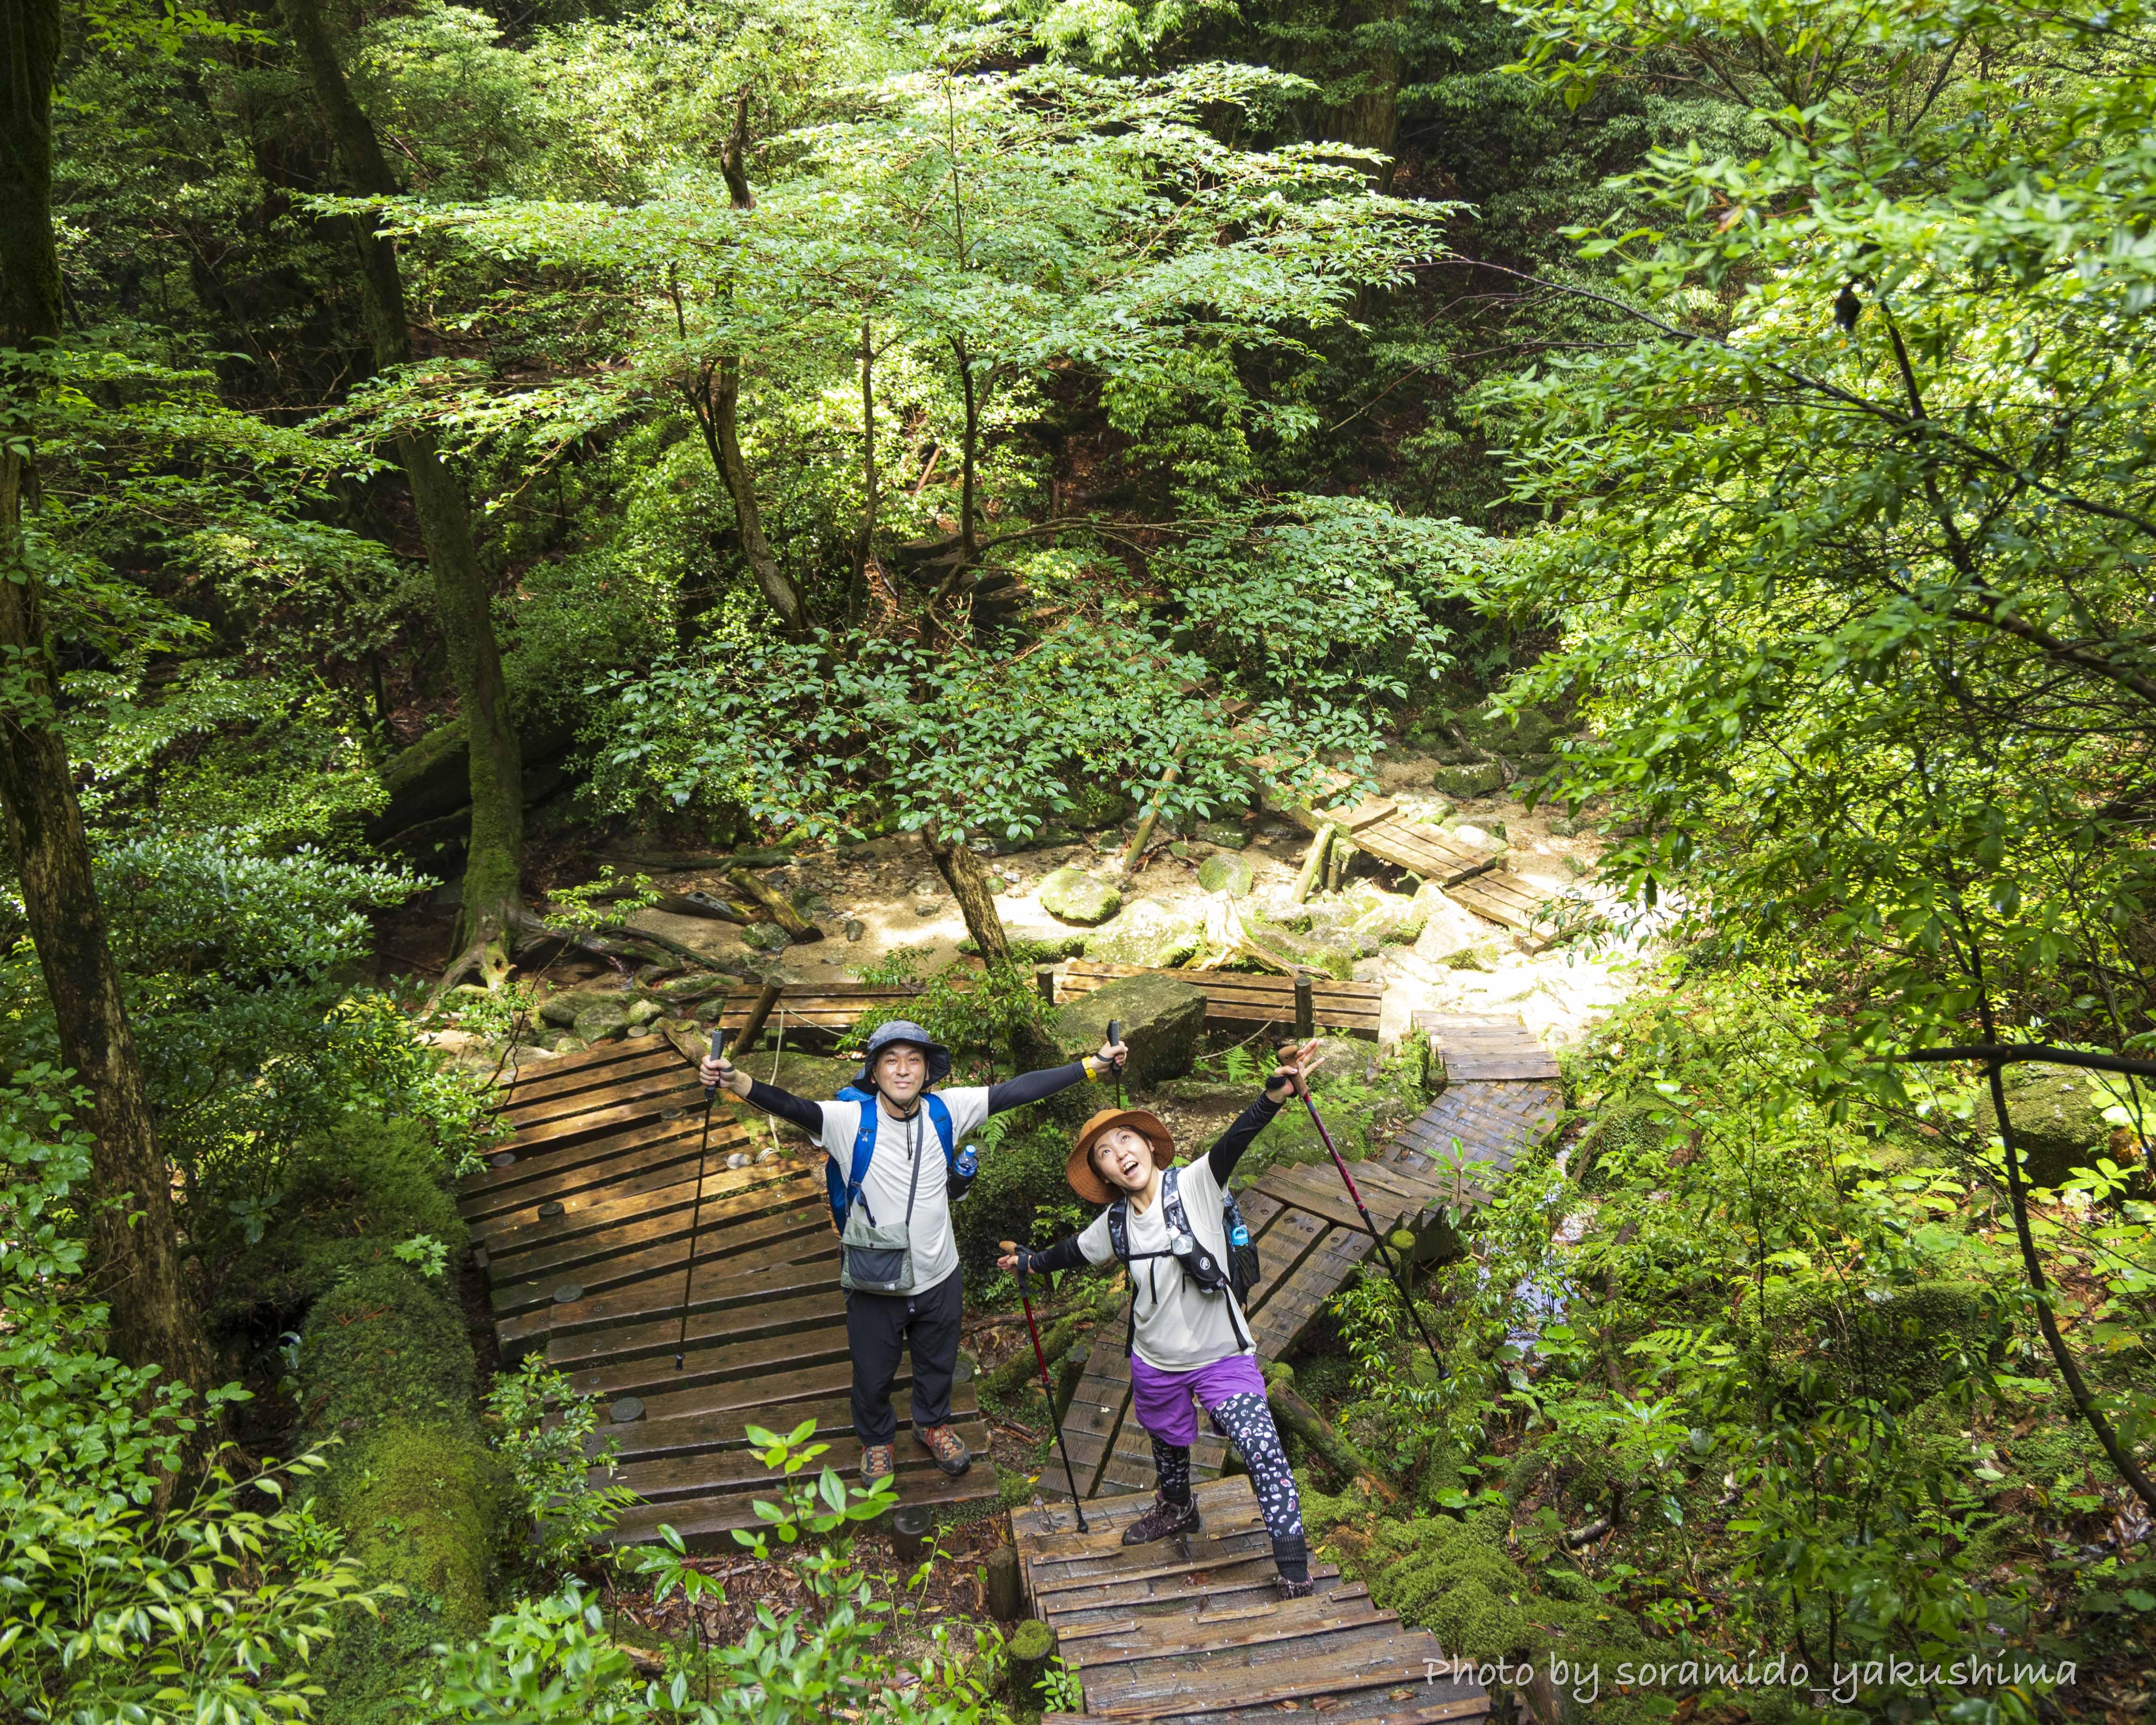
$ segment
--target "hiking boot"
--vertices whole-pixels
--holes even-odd
[[[956,1476],[964,1474],[970,1468],[971,1457],[965,1443],[948,1423],[916,1429],[916,1440],[929,1451],[937,1467],[947,1476]]]
[[[1314,1591],[1314,1584],[1310,1579],[1291,1579],[1284,1574],[1276,1576],[1276,1582],[1278,1595],[1284,1601],[1311,1597]]]
[[[1178,1505],[1158,1496],[1154,1506],[1123,1532],[1122,1543],[1134,1545],[1196,1532],[1200,1527],[1199,1513],[1194,1502]]]
[[[878,1480],[890,1477],[895,1471],[894,1445],[888,1444],[865,1445],[860,1466],[860,1477],[864,1486],[873,1490]]]

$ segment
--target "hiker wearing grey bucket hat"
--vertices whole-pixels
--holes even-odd
[[[702,1080],[809,1132],[824,1148],[834,1224],[840,1234],[840,1281],[845,1291],[855,1429],[863,1446],[861,1476],[867,1485],[894,1471],[896,1420],[890,1391],[902,1358],[910,1351],[913,1367],[911,1413],[915,1438],[946,1474],[962,1475],[971,1465],[970,1453],[950,1423],[950,1400],[960,1337],[962,1288],[949,1204],[963,1191],[961,1146],[987,1117],[1115,1070],[1127,1052],[1121,1043],[1105,1044],[1096,1055],[1066,1066],[1035,1071],[993,1085],[942,1089],[952,1068],[950,1052],[919,1024],[895,1019],[872,1031],[855,1080],[829,1101],[809,1101],[752,1078],[723,1055],[706,1058],[699,1070]]]

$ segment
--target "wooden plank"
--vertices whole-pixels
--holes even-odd
[[[811,1174],[801,1158],[783,1155],[737,1170],[705,1158],[706,1174],[699,1183],[694,1160],[670,1168],[666,1183],[618,1197],[611,1186],[599,1194],[560,1200],[561,1214],[553,1216],[516,1215],[499,1219],[484,1238],[497,1276],[521,1275],[519,1261],[530,1255],[687,1209],[694,1212],[700,1199],[706,1209],[741,1194]]]
[[[535,1128],[596,1113],[608,1108],[639,1101],[652,1101],[654,1106],[692,1101],[700,1113],[702,1092],[693,1071],[669,1047],[664,1065],[650,1070],[631,1072],[594,1089],[524,1101],[513,1099],[496,1111],[495,1120],[512,1131],[510,1146],[537,1142],[541,1136]]]
[[[767,1297],[738,1307],[690,1317],[686,1327],[686,1346],[690,1351],[767,1336],[778,1336],[844,1324],[845,1301],[834,1279],[819,1276],[816,1291],[785,1298]],[[567,1372],[614,1363],[673,1357],[683,1330],[677,1313],[669,1313],[644,1322],[557,1341],[548,1350],[549,1363]]]
[[[649,1279],[565,1306],[548,1305],[496,1322],[496,1339],[511,1359],[536,1347],[547,1347],[551,1359],[557,1344],[670,1313],[677,1319],[685,1302],[692,1317],[774,1297],[784,1297],[838,1285],[837,1243],[789,1231],[767,1246],[736,1250],[707,1261],[701,1252],[685,1303],[683,1286],[670,1278]]]
[[[1192,1701],[1209,1696],[1214,1707],[1245,1704],[1238,1699],[1250,1686],[1272,1686],[1272,1675],[1281,1667],[1313,1666],[1337,1670],[1354,1687],[1353,1675],[1374,1659],[1407,1663],[1404,1643],[1412,1632],[1402,1632],[1396,1620],[1364,1614],[1330,1630],[1265,1637],[1251,1635],[1229,1639],[1214,1651],[1186,1649],[1097,1664],[1082,1663],[1089,1712],[1112,1716],[1122,1706],[1150,1699],[1173,1699],[1188,1710]],[[1418,1681],[1424,1674],[1419,1661],[1413,1670]]]
[[[829,1399],[850,1390],[851,1365],[850,1358],[791,1370],[776,1370],[751,1378],[699,1384],[679,1389],[660,1388],[638,1394],[645,1404],[644,1425],[684,1416],[742,1413],[763,1408],[783,1422],[787,1408],[801,1402]],[[911,1387],[912,1377],[910,1358],[902,1360],[891,1385],[894,1395]]]
[[[1152,1625],[1163,1636],[1184,1633],[1193,1625],[1224,1625],[1269,1616],[1283,1604],[1270,1577],[1263,1584],[1215,1590],[1194,1597],[1174,1593],[1115,1604],[1076,1607],[1060,1603],[1049,1618],[1061,1640],[1077,1642],[1129,1633],[1140,1625]],[[1311,1599],[1347,1604],[1368,1599],[1367,1586],[1357,1582],[1337,1583],[1337,1570],[1314,1562],[1309,1570],[1316,1589]],[[1065,1602],[1076,1596],[1060,1595]],[[1327,1589],[1328,1579],[1337,1584]]]
[[[1414,874],[1450,892],[1461,884],[1488,873],[1496,863],[1496,854],[1471,848],[1436,829],[1395,818],[1353,833],[1355,845],[1377,858]]]
[[[501,1105],[506,1110],[568,1096],[594,1093],[613,1083],[665,1070],[678,1070],[684,1065],[678,1053],[661,1037],[630,1043],[603,1045],[605,1048],[627,1050],[621,1058],[596,1062],[586,1061],[568,1068],[565,1060],[551,1061],[547,1066],[522,1067]]]
[[[619,1219],[598,1230],[567,1238],[542,1240],[510,1258],[490,1243],[494,1308],[498,1313],[524,1308],[507,1298],[511,1287],[545,1280],[549,1287],[578,1280],[574,1272],[595,1266],[613,1271],[662,1246],[679,1241],[676,1260],[685,1264],[691,1231],[715,1237],[698,1247],[698,1255],[725,1250],[715,1238],[733,1224],[814,1205],[823,1195],[817,1185],[789,1169],[787,1177],[765,1181],[716,1201],[707,1197],[700,1209],[685,1203],[650,1217]],[[831,1212],[825,1202],[821,1213],[827,1226]]]
[[[630,1394],[649,1402],[654,1397],[716,1384],[757,1380],[777,1370],[824,1365],[851,1358],[843,1327],[690,1350],[680,1370],[675,1369],[670,1353],[636,1361],[609,1363],[572,1375],[570,1384],[579,1394],[598,1394],[610,1400]]]
[[[1260,1185],[1287,1202],[1350,1229],[1361,1229],[1365,1225],[1346,1189],[1329,1167],[1322,1174],[1314,1167],[1277,1166],[1263,1176]],[[1396,1225],[1410,1208],[1407,1202],[1372,1189],[1363,1190],[1363,1199],[1381,1232]]]
[[[1276,1602],[1270,1609],[1253,1613],[1198,1614],[1173,1626],[1156,1619],[1123,1634],[1085,1636],[1074,1660],[1088,1672],[1107,1679],[1118,1666],[1141,1668],[1153,1661],[1215,1655],[1229,1658],[1243,1651],[1325,1635],[1341,1630],[1389,1630],[1400,1621],[1396,1613],[1380,1611],[1368,1603],[1367,1594],[1322,1597],[1313,1594],[1300,1600]]]
[[[467,1220],[474,1239],[481,1245],[536,1220],[538,1206],[547,1202],[562,1202],[565,1217],[574,1217],[598,1205],[662,1193],[694,1183],[699,1155],[693,1138],[675,1153],[639,1158],[593,1178],[590,1183],[570,1186],[560,1191],[536,1190],[515,1207]],[[738,1137],[728,1143],[716,1144],[702,1158],[708,1173],[734,1173],[724,1167],[728,1156],[746,1149],[750,1141]],[[803,1165],[820,1165],[820,1151],[813,1160],[789,1147],[782,1149],[782,1156],[798,1157]]]
[[[1173,1617],[1194,1610],[1228,1609],[1252,1603],[1277,1603],[1277,1568],[1269,1549],[1255,1553],[1238,1564],[1219,1566],[1204,1574],[1129,1582],[1110,1582],[1058,1594],[1044,1614],[1059,1627],[1067,1622],[1082,1624],[1117,1615]],[[1313,1562],[1309,1574],[1319,1584],[1338,1578],[1337,1568]]]
[[[1209,1021],[1239,1024],[1292,1024],[1295,1014],[1294,988],[1291,978],[1217,971],[1152,968],[1072,959],[1053,973],[1057,1001],[1077,999],[1112,981],[1142,975],[1163,975],[1200,987],[1207,994]],[[1319,980],[1313,985],[1313,1019],[1317,1026],[1374,1038],[1382,1013],[1383,988],[1374,983]]]
[[[1213,1703],[1202,1710],[1186,1691],[1187,1673],[1173,1661],[1135,1681],[1109,1682],[1110,1697],[1097,1704],[1089,1693],[1087,1711],[1091,1717],[1129,1719],[1194,1719],[1368,1690],[1409,1686],[1424,1690],[1429,1665],[1445,1657],[1435,1638],[1424,1633],[1394,1630],[1374,1634],[1353,1630],[1322,1640],[1302,1656],[1260,1660],[1250,1655],[1206,1671]]]
[[[681,1476],[680,1471],[701,1459],[749,1449],[748,1425],[784,1435],[813,1420],[816,1428],[811,1440],[826,1440],[853,1431],[850,1396],[783,1405],[759,1406],[721,1414],[642,1420],[626,1425],[604,1425],[587,1441],[587,1454],[595,1456],[608,1436],[615,1442],[617,1466],[610,1477],[602,1465],[593,1467],[589,1482],[595,1486],[608,1481],[629,1486],[651,1502],[661,1501],[655,1493],[645,1493],[641,1481],[656,1484]],[[986,1426],[979,1420],[973,1385],[954,1386],[949,1407],[954,1425]],[[893,1407],[903,1444],[910,1445],[913,1423],[910,1409],[901,1402]]]
[[[1515,1081],[1554,1082],[1561,1077],[1557,1059],[1516,1017],[1417,1013],[1413,1027],[1430,1038],[1430,1047],[1447,1084]]]
[[[617,1134],[523,1159],[468,1177],[459,1183],[458,1210],[469,1221],[478,1221],[536,1205],[545,1199],[595,1190],[616,1178],[696,1159],[700,1149],[701,1121],[696,1117],[644,1122]],[[721,1158],[747,1145],[747,1137],[730,1120],[713,1122],[710,1150]]]
[[[1448,889],[1453,897],[1479,916],[1513,930],[1527,938],[1537,951],[1547,947],[1557,934],[1556,926],[1542,914],[1541,906],[1550,896],[1527,887],[1509,875],[1499,880],[1495,870]]]
[[[688,1226],[685,1224],[670,1238],[634,1251],[595,1255],[581,1261],[550,1268],[547,1272],[494,1286],[489,1301],[496,1318],[525,1314],[554,1301],[557,1291],[565,1285],[580,1288],[584,1296],[606,1293],[644,1280],[680,1274],[688,1260]],[[819,1197],[798,1200],[795,1208],[759,1210],[752,1217],[736,1219],[755,1225],[757,1244],[770,1244],[780,1239],[814,1239],[829,1235],[830,1213]],[[701,1258],[707,1249],[716,1255],[727,1249],[724,1245],[708,1242],[698,1249]],[[752,1194],[737,1203],[763,1204],[763,1194]]]
[[[673,1526],[691,1554],[737,1551],[732,1530],[759,1524],[753,1506],[759,1497],[773,1502],[782,1481],[768,1474],[739,1481],[711,1497],[631,1506],[601,1538],[607,1545],[621,1546],[656,1540],[660,1525]],[[899,1446],[894,1494],[898,1503],[954,1504],[995,1499],[1000,1490],[994,1467],[983,1450],[967,1474],[954,1479],[944,1475],[917,1445]],[[815,1465],[830,1466],[844,1476],[857,1475],[860,1458],[859,1442],[850,1436],[836,1443]],[[970,1449],[987,1444],[987,1427],[959,1428]]]

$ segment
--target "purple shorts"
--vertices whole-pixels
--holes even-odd
[[[1168,1372],[1151,1365],[1133,1353],[1130,1358],[1134,1405],[1140,1425],[1150,1435],[1171,1445],[1188,1447],[1196,1441],[1198,1425],[1193,1396],[1210,1412],[1222,1401],[1236,1394],[1252,1394],[1263,1399],[1267,1389],[1255,1358],[1248,1354],[1232,1355],[1191,1371]]]

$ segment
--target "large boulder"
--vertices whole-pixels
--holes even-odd
[[[1413,940],[1425,916],[1414,896],[1389,891],[1371,880],[1359,879],[1350,883],[1338,897],[1343,930],[1381,944]]]
[[[1499,932],[1433,886],[1424,887],[1417,898],[1425,905],[1425,921],[1413,945],[1415,956],[1435,965],[1460,968],[1455,962],[1495,940]]]
[[[559,991],[550,995],[539,1007],[539,1016],[545,1024],[564,1029],[572,1027],[580,1014],[589,1009],[621,1001],[620,991],[613,988],[575,988]]]
[[[1223,821],[1204,820],[1198,823],[1194,836],[1206,842],[1231,850],[1240,851],[1248,847],[1251,836],[1250,829],[1239,824]]]
[[[1346,929],[1335,907],[1322,904],[1305,908],[1301,915],[1286,912],[1266,918],[1254,931],[1260,945],[1286,958],[1308,966],[1341,980],[1352,980],[1355,959],[1376,954],[1376,942]]]
[[[1086,954],[1093,960],[1150,968],[1173,968],[1195,957],[1203,939],[1204,922],[1190,913],[1172,911],[1151,899],[1137,899],[1124,905],[1118,914],[1086,939]]]
[[[1073,865],[1055,870],[1042,880],[1037,890],[1038,900],[1043,909],[1060,921],[1081,927],[1095,927],[1114,916],[1122,903],[1120,891],[1111,883],[1095,879]]]
[[[2068,1178],[2075,1168],[2092,1166],[2099,1156],[2107,1154],[2123,1164],[2127,1158],[2107,1148],[2112,1129],[2103,1111],[2126,1101],[2124,1094],[2110,1090],[2098,1075],[2082,1069],[2030,1065],[2008,1067],[2008,1112],[2018,1148],[2023,1153],[2025,1175],[2033,1185],[2055,1188]]]
[[[1433,774],[1433,787],[1450,797],[1465,799],[1476,798],[1501,789],[1506,780],[1504,768],[1496,761],[1481,761],[1460,765],[1439,767]]]
[[[1129,1051],[1125,1074],[1127,1083],[1142,1089],[1191,1071],[1205,1019],[1207,999],[1203,988],[1165,975],[1122,978],[1076,1000],[1057,1014],[1054,1032],[1064,1052],[1071,1059],[1095,1050],[1103,1043],[1107,1023],[1118,1020]]]
[[[1255,886],[1255,872],[1250,860],[1235,851],[1217,851],[1201,862],[1197,873],[1198,885],[1207,892],[1226,892],[1235,897],[1248,896]]]
[[[628,1003],[618,999],[588,1005],[577,1014],[572,1025],[574,1034],[588,1044],[619,1038],[628,1029],[630,1023]]]

